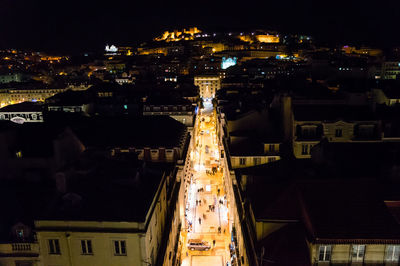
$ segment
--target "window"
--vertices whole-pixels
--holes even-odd
[[[261,158],[253,158],[254,165],[258,165],[261,164]]]
[[[117,240],[115,241],[114,242],[114,254],[117,255],[126,255],[126,241],[124,240]]]
[[[363,261],[365,252],[365,245],[353,245],[352,247],[352,251],[351,255],[352,261]]]
[[[335,137],[342,137],[342,129],[336,129],[335,132]]]
[[[372,137],[373,136],[374,128],[376,126],[372,125],[360,125],[358,129],[358,136],[364,138]]]
[[[57,239],[50,239],[48,240],[49,250],[49,254],[61,254],[60,249],[59,240]]]
[[[273,162],[277,159],[274,157],[268,157],[268,162],[271,163],[269,162]]]
[[[22,229],[17,229],[16,232],[16,236],[19,238],[23,239],[24,237],[24,230]]]
[[[269,151],[271,152],[275,152],[275,145],[273,144],[269,144]]]
[[[86,255],[87,254],[93,254],[92,247],[92,241],[90,240],[81,240],[81,244],[82,254]]]
[[[385,262],[399,262],[400,249],[400,245],[387,245],[386,247]]]
[[[308,145],[306,144],[302,144],[302,153],[300,154],[304,155],[308,155]]]
[[[240,158],[239,161],[240,165],[246,165],[246,158]]]
[[[331,257],[331,246],[329,245],[321,245],[319,248],[319,261],[330,261]]]
[[[152,237],[152,231],[150,227],[149,236],[149,240],[151,243]]]
[[[312,138],[316,137],[316,132],[317,126],[302,126],[302,134],[303,138]]]

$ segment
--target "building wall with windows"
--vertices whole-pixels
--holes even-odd
[[[400,96],[391,97],[387,95],[380,89],[372,89],[375,100],[378,104],[384,104],[388,106],[393,106],[399,104],[400,104]]]
[[[38,243],[2,243],[0,246],[0,265],[5,266],[40,266],[39,259],[39,247]]]
[[[312,147],[318,144],[321,140],[326,138],[330,142],[349,142],[372,141],[382,141],[380,121],[353,121],[349,122],[340,120],[333,122],[311,121],[294,121],[293,126],[293,140],[292,144],[294,156],[299,159],[307,158],[311,158],[311,151]]]
[[[231,161],[232,169],[243,168],[250,167],[254,166],[268,163],[280,160],[281,158],[280,156],[276,155],[263,155],[261,156],[232,156],[230,157]]]
[[[395,79],[400,76],[400,62],[396,61],[392,62],[385,62],[382,64],[381,73],[381,78],[384,79]]]
[[[0,120],[9,120],[13,121],[20,118],[21,122],[43,122],[43,112],[0,112]]]
[[[214,98],[215,96],[216,91],[220,89],[221,87],[221,81],[219,76],[195,76],[194,79],[194,85],[198,86],[199,88],[199,94],[201,98]]]
[[[137,233],[112,233],[112,228],[108,228],[110,232],[83,232],[88,230],[83,228],[85,227],[100,231],[104,230],[111,225],[110,224],[99,222],[96,227],[92,222],[81,222],[80,227],[71,223],[64,229],[58,228],[56,223],[49,224],[62,231],[53,231],[49,229],[42,231],[43,222],[37,223],[38,229],[38,239],[41,251],[40,258],[43,265],[137,265],[141,265],[142,253],[145,253],[144,248],[145,239]],[[119,225],[114,225],[114,230],[133,230],[134,226],[130,228],[124,228]],[[81,243],[85,242],[86,246]],[[104,226],[105,228],[99,228]],[[63,223],[68,224],[68,222]]]
[[[189,127],[193,127],[195,114],[195,107],[192,105],[144,105],[143,110],[143,115],[164,115],[169,116],[174,119]]]
[[[312,265],[389,265],[399,265],[400,243],[395,244],[317,244],[310,245],[311,251]]]
[[[43,101],[48,98],[53,96],[58,93],[64,92],[66,89],[47,89],[43,88],[33,89],[13,89],[4,89],[0,90],[0,108],[11,104],[15,104],[24,102],[29,101]]]
[[[40,260],[43,265],[121,265],[136,265],[140,266],[155,265],[157,258],[159,249],[162,241],[166,241],[162,237],[165,226],[167,206],[166,195],[166,181],[164,176],[148,211],[144,222],[122,221],[111,222],[109,221],[75,221],[41,220],[35,221],[35,228],[37,232],[37,237],[40,249]],[[141,204],[140,202],[132,203],[132,208],[135,208],[134,204]]]

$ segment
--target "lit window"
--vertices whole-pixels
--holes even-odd
[[[261,164],[261,158],[253,158],[254,165],[258,165]]]
[[[90,240],[81,240],[81,246],[82,254],[86,255],[89,254],[93,254],[92,247],[92,241]]]
[[[331,257],[331,246],[329,245],[321,245],[319,248],[319,261],[330,261]]]
[[[400,245],[387,245],[386,248],[385,261],[388,262],[399,262],[400,249]]]
[[[58,239],[50,239],[48,240],[49,254],[61,254],[60,250],[60,246],[59,241]]]
[[[240,165],[246,165],[246,158],[240,158],[239,161]]]
[[[118,241],[114,241],[114,254],[117,255],[126,255],[126,241],[124,240],[116,240]]]
[[[352,247],[352,251],[351,255],[352,261],[362,261],[364,260],[365,250],[365,245],[353,245]]]
[[[306,144],[302,144],[302,155],[307,155],[308,153],[308,145]]]
[[[342,137],[342,129],[336,129],[335,132],[335,137]]]
[[[269,151],[271,152],[275,152],[275,145],[273,144],[269,144]]]

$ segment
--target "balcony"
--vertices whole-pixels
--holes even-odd
[[[6,244],[0,244],[0,257],[9,256],[34,257],[39,255],[39,244],[37,243],[8,243]]]

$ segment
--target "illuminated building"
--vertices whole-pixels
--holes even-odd
[[[39,101],[43,101],[48,98],[58,93],[62,92],[66,90],[65,88],[53,88],[53,89],[41,86],[34,86],[22,84],[17,86],[16,85],[5,88],[0,89],[0,107],[6,106],[12,104],[20,103],[28,101],[34,102]]]
[[[141,55],[161,54],[166,55],[168,54],[167,48],[165,47],[153,48],[139,47],[138,50],[138,54]]]
[[[55,62],[59,63],[63,60],[69,60],[69,57],[61,56],[41,56],[40,59],[42,61],[51,63],[55,63]]]
[[[175,30],[171,32],[167,31],[166,31],[159,37],[157,37],[153,40],[158,41],[165,41],[169,42],[172,41],[189,40],[193,40],[195,36],[195,34],[201,33],[201,29],[200,31],[197,27],[195,27],[191,28],[187,29],[189,30],[183,29],[183,31]]]
[[[210,47],[213,54],[214,53],[215,53],[223,51],[227,49],[227,45],[226,45],[223,43],[206,42],[199,42],[201,43],[201,47],[204,48]]]
[[[107,45],[106,44],[105,49],[106,54],[116,54],[118,52],[118,48],[114,45]]]
[[[386,61],[382,63],[381,73],[380,78],[383,79],[398,79],[396,78],[400,77],[400,61]]]
[[[355,47],[349,46],[347,45],[342,47],[342,51],[343,51],[347,54],[363,55],[374,56],[374,57],[381,56],[383,52],[379,49],[377,49],[366,47],[362,47],[359,49],[358,49]]]
[[[214,98],[215,96],[216,91],[220,89],[221,87],[221,81],[219,76],[207,75],[200,75],[194,77],[194,84],[199,87],[199,93],[200,97],[204,99],[209,98]]]
[[[118,52],[122,55],[131,56],[135,53],[133,53],[134,49],[133,47],[120,46],[116,49],[118,49]]]
[[[227,57],[222,57],[222,60],[221,69],[227,69],[228,67],[236,65],[237,61],[237,58],[236,57],[230,58],[231,57],[225,58]]]
[[[13,122],[21,124],[28,122],[43,122],[43,109],[41,103],[27,102],[23,102],[23,103],[12,105],[7,106],[0,109],[0,120],[9,120]]]
[[[270,43],[279,43],[280,41],[280,39],[278,35],[260,34],[256,34],[258,35],[239,35],[236,37],[245,42],[251,43],[255,42]]]

